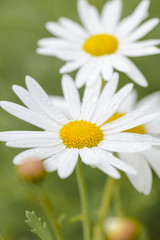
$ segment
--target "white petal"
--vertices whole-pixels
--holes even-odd
[[[125,99],[131,91],[133,87],[133,85],[131,84],[127,84],[116,93],[106,106],[104,105],[105,106],[101,109],[99,110],[101,111],[99,115],[96,120],[96,124],[99,126],[106,122],[118,109],[121,104]]]
[[[131,61],[127,58],[125,58],[126,62],[128,65],[130,71],[125,74],[134,81],[134,82],[143,87],[147,87],[148,85],[146,78],[144,76],[132,61]]]
[[[151,136],[147,134],[138,134],[134,133],[122,132],[123,133],[112,134],[110,135],[106,134],[104,138],[105,140],[118,141],[125,141],[138,142],[136,141],[143,142],[147,142],[152,143],[152,136]]]
[[[81,49],[76,50],[72,49],[74,50],[58,50],[56,51],[54,57],[55,55],[58,59],[59,58],[64,61],[71,61],[73,62],[80,58],[80,59],[83,58],[84,54],[81,50]]]
[[[90,65],[86,63],[86,64],[79,69],[76,75],[75,82],[77,87],[80,88],[86,83],[87,79],[87,74],[89,74],[90,70]]]
[[[69,177],[72,173],[76,165],[78,158],[78,149],[72,148],[68,149],[64,154],[63,153],[59,161],[58,169],[58,173],[59,177],[63,179]]]
[[[145,124],[146,131],[151,135],[155,136],[160,137],[160,118],[156,118],[156,119],[149,122]]]
[[[40,113],[41,113],[41,111],[38,105],[33,99],[31,95],[27,90],[20,86],[15,85],[14,84],[12,88],[15,93],[19,98],[27,107],[33,111]]]
[[[33,98],[37,104],[37,105],[41,107],[42,111],[43,111],[52,119],[58,123],[65,124],[67,121],[66,117],[60,112],[57,110],[51,101],[49,97],[40,85],[32,78],[28,76],[26,76],[26,83],[27,87]]]
[[[60,27],[58,23],[54,22],[47,22],[46,25],[46,29],[51,33],[54,35],[58,36],[59,37],[66,37],[65,30],[61,27]]]
[[[61,25],[55,22],[48,22],[46,25],[47,30],[56,36],[61,38],[66,39],[73,42],[77,41],[76,42],[80,40],[79,37],[79,35],[73,34],[71,34],[72,32],[65,28],[61,26],[59,26]]]
[[[101,81],[102,83],[100,76],[95,83],[91,86],[90,87],[86,86],[85,89],[82,101],[81,118],[87,121],[90,121],[91,118],[95,110],[95,109],[97,102],[101,89]]]
[[[158,176],[159,178],[160,176],[160,148],[156,148],[154,147],[149,150],[144,152],[143,154],[148,162],[150,166],[151,166]]]
[[[127,97],[123,103],[121,104],[119,109],[118,110],[119,113],[126,113],[132,111],[135,107],[137,100],[138,95],[137,97],[137,92],[134,88],[129,95]]]
[[[158,39],[151,39],[149,40],[145,40],[137,42],[125,43],[127,42],[121,43],[121,44],[119,49],[122,50],[123,50],[134,49],[132,48],[136,49],[147,48],[145,47],[155,46],[160,44],[160,40]]]
[[[111,134],[116,133],[122,131],[120,132],[136,127],[142,125],[155,119],[160,117],[160,112],[152,112],[154,113],[144,114],[143,115],[138,117],[138,118],[128,121],[128,123],[125,123],[124,121],[124,125],[122,125],[122,120],[121,122],[121,126],[119,125],[119,127],[114,125],[114,128],[110,123],[110,128],[113,128],[111,129],[106,131],[107,133],[107,134]],[[106,124],[106,127],[105,125],[100,128],[104,129],[105,127],[105,130],[108,128],[109,128],[109,126],[107,127],[108,124]],[[118,119],[115,121],[115,125],[116,123],[117,125],[120,123],[120,119]],[[126,116],[126,119],[125,120],[128,118]],[[125,115],[127,116],[129,114]]]
[[[52,147],[46,147],[44,148],[40,148],[30,149],[23,152],[22,152],[16,156],[13,160],[14,164],[17,165],[22,164],[27,160],[30,158],[34,158],[38,160],[44,160],[46,158],[50,157],[54,154],[55,154],[54,148],[53,150]],[[63,150],[62,148],[61,152]]]
[[[88,62],[88,64],[86,63],[85,65],[81,67],[78,71],[75,79],[76,85],[79,89],[80,88],[85,84],[87,80],[87,76],[91,74],[90,73],[92,74],[92,72],[90,68],[90,64]]]
[[[55,132],[38,131],[37,132],[35,131],[8,131],[6,132],[0,132],[0,141],[4,141],[17,140],[21,139],[30,138],[30,137],[35,139],[36,138],[47,137],[52,135],[53,137],[57,137],[56,136]]]
[[[117,31],[117,35],[121,38],[123,38],[138,26],[147,16],[147,12],[149,7],[150,1],[148,0],[144,0],[140,2],[140,3],[131,15],[123,19],[120,23]]]
[[[156,138],[151,136],[152,135],[145,134],[131,133],[124,132],[115,134],[107,135],[109,134],[104,134],[104,141],[119,141],[138,142],[147,143],[151,145],[158,146],[160,145],[160,138]]]
[[[61,67],[60,72],[62,74],[71,72],[77,69],[85,64],[86,64],[86,63],[89,59],[89,55],[87,54],[82,55],[80,58],[79,58],[73,61],[71,61],[65,64],[65,65]]]
[[[44,160],[44,165],[47,172],[53,172],[57,170],[59,162],[57,161],[59,160],[57,156],[58,155],[55,155],[53,156],[45,161]]]
[[[120,153],[118,154],[120,158],[120,159],[124,161],[129,164],[135,168],[138,174],[135,176],[128,174],[127,175],[130,181],[137,191],[141,192],[147,195],[149,194],[151,190],[152,180],[152,174],[150,168],[142,155],[143,154],[131,153]]]
[[[102,127],[101,125],[101,129],[105,131],[106,130],[108,134],[108,130],[110,133],[110,129],[112,131],[111,129],[119,127],[125,127],[123,126],[133,121],[134,120],[135,120],[139,117],[144,116],[144,113],[146,116],[146,105],[145,107],[135,110],[131,111],[123,116],[115,120],[105,124]],[[124,111],[120,112],[120,113],[124,113],[122,112]]]
[[[40,48],[38,49],[37,50],[38,53],[47,55],[51,56],[55,56],[63,60],[67,60],[70,61],[82,56],[82,51],[81,47],[85,40],[83,38],[82,40],[77,42],[76,40],[73,42],[69,40],[60,39],[56,38],[45,38],[38,41],[38,44]]]
[[[120,140],[115,141],[109,140],[104,140],[98,144],[99,147],[105,150],[115,152],[141,152],[147,150],[151,148],[151,144],[147,142],[137,141]]]
[[[72,32],[72,33],[77,35],[83,38],[87,38],[88,36],[88,34],[85,30],[85,29],[75,22],[69,19],[62,17],[64,18],[60,18],[59,20],[60,24],[64,26],[64,28],[65,28]]]
[[[114,168],[106,162],[104,161],[103,161],[95,167],[99,168],[102,172],[103,172],[108,175],[116,179],[119,179],[121,176],[119,172]]]
[[[127,63],[126,62],[126,61],[125,57],[118,55],[120,56],[117,55],[112,57],[112,61],[113,67],[119,71],[124,72],[129,72],[129,67]]]
[[[128,173],[133,174],[135,175],[136,173],[135,169],[129,165],[123,162],[118,158],[116,157],[111,153],[107,152],[103,150],[98,147],[96,147],[94,148],[95,154],[99,155],[99,158],[102,160],[100,161],[106,163],[106,162],[112,166],[118,168],[118,169]]]
[[[58,132],[57,133],[53,132],[49,132],[43,131],[45,132],[25,131],[9,131],[7,132],[1,132],[0,135],[0,141],[5,141],[8,143],[5,145],[15,147],[21,148],[20,147],[28,148],[39,147],[42,145],[43,146],[56,145],[60,143],[62,143],[62,141],[59,137]]]
[[[45,112],[39,103],[42,101],[36,102],[35,100],[29,92],[25,89],[19,86],[14,85],[12,88],[13,88],[13,90],[22,102],[31,110],[36,113],[37,113],[38,116],[41,116],[47,120],[50,121],[52,120],[52,116],[51,118],[50,113],[48,114],[46,114],[46,110],[48,105],[46,105],[46,107]],[[58,125],[55,123],[58,127],[60,125]],[[51,112],[53,111],[51,108]]]
[[[126,38],[126,42],[131,42],[136,41],[140,39],[146,35],[154,28],[158,25],[159,21],[159,19],[157,18],[153,18],[155,19],[152,19],[144,23],[138,28],[133,32]]]
[[[94,81],[95,82],[97,78],[99,78],[99,73],[100,71],[98,66],[97,68],[97,61],[93,60],[89,60],[91,61],[88,61],[85,65],[80,68],[76,76],[75,82],[76,80],[76,85],[79,89],[80,88],[87,82],[87,83],[90,82],[91,84],[89,85],[92,85]],[[98,77],[97,76],[98,74]]]
[[[128,173],[132,175],[137,175],[137,172],[134,167],[133,167],[129,164],[125,163],[118,158],[117,158],[113,156],[112,155],[112,159],[111,157],[107,159],[110,164],[114,167],[126,173]]]
[[[96,8],[88,3],[87,0],[78,0],[78,10],[80,18],[83,24],[89,32],[89,33],[94,34],[98,32],[96,31],[100,32],[102,31],[99,14]]]
[[[56,38],[43,38],[45,39],[41,39],[38,41],[38,45],[41,47],[52,48],[54,49],[55,47],[55,50],[58,49],[60,50],[61,49],[65,50],[68,49],[72,50],[78,48],[79,46],[79,44],[77,42],[73,43],[67,40]]]
[[[70,49],[70,47],[66,47],[65,49],[61,48],[60,49],[55,47],[48,46],[44,46],[37,49],[36,51],[38,54],[50,56],[57,56],[55,57],[59,58],[64,61],[74,61],[78,58],[84,57],[83,56],[84,54],[80,48],[82,44],[79,44],[78,48],[74,48]]]
[[[101,18],[102,16],[102,21],[107,32],[112,33],[113,33],[120,19],[122,7],[122,1],[120,0],[113,0],[111,1],[106,3],[104,7],[103,8]]]
[[[24,139],[11,140],[6,143],[6,146],[10,147],[19,148],[28,148],[45,147],[53,147],[51,148],[56,149],[60,147],[61,149],[61,146],[59,145],[61,145],[63,141],[58,137],[53,139],[52,137],[48,138],[43,138],[45,137],[37,139],[28,138]]]
[[[93,165],[97,165],[100,161],[99,156],[98,157],[96,153],[95,155],[94,148],[88,148],[86,147],[84,148],[79,149],[79,153],[81,158],[84,163],[91,166]]]
[[[122,53],[124,55],[130,57],[137,57],[142,56],[155,55],[160,53],[160,49],[159,49],[156,47],[151,46],[151,47],[144,48],[138,49],[140,48],[136,49],[134,49],[130,48],[132,49],[123,50]]]
[[[107,83],[103,89],[98,101],[97,104],[96,110],[93,118],[92,121],[95,121],[99,114],[100,114],[101,110],[105,105],[109,103],[110,100],[113,96],[114,95],[117,88],[118,83],[119,79],[119,77],[118,73],[114,73],[112,79],[108,82]]]
[[[143,45],[145,47],[151,46],[155,45],[155,46],[160,44],[160,39],[148,39],[150,40],[139,41],[141,42],[137,42],[134,44],[140,47]]]
[[[55,49],[53,49],[46,47],[48,48],[42,47],[38,48],[37,47],[36,52],[37,54],[49,56],[55,56]]]
[[[101,71],[100,66],[97,62],[97,67],[96,65],[94,69],[87,79],[86,85],[89,87],[90,87],[94,84],[96,84],[94,83],[98,80],[101,80],[100,69]]]
[[[160,138],[158,137],[159,138],[153,137],[152,138],[152,146],[154,146],[159,147],[160,145]]]
[[[76,88],[72,78],[70,76],[66,75],[65,74],[62,78],[62,87],[64,96],[70,112],[73,118],[75,119],[79,119],[80,115],[81,107],[79,94],[77,88]]]
[[[107,81],[110,80],[113,74],[113,67],[110,59],[104,59],[104,61],[102,63],[102,75],[103,79]]]
[[[64,97],[58,96],[51,96],[50,98],[53,103],[57,109],[63,113],[66,117],[67,119],[71,120],[72,118],[70,113],[69,110],[67,103],[65,101]]]
[[[9,113],[16,117],[29,123],[43,129],[47,130],[51,130],[56,131],[57,129],[57,128],[53,121],[50,121],[37,114],[26,108],[14,103],[5,101],[1,101],[0,104],[1,107]]]
[[[65,150],[58,154],[54,155],[51,157],[47,159],[43,162],[46,170],[49,172],[52,172],[57,170],[58,168],[59,163],[62,156],[63,156],[64,152],[68,151],[65,149]]]
[[[160,107],[160,91],[158,91],[153,93],[152,93],[143,98],[138,102],[136,107],[139,108],[143,107],[144,106],[148,106],[148,108],[153,110],[154,107],[155,109]]]

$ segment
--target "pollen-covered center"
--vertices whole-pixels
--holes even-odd
[[[80,148],[89,147],[87,148],[95,147],[99,142],[103,140],[103,133],[102,131],[96,124],[82,120],[78,121],[77,119],[76,121],[72,121],[63,126],[60,130],[60,137],[63,141],[64,144],[69,148]]]
[[[139,125],[139,126],[123,131],[126,132],[133,133],[142,134],[146,134],[146,130],[144,125]],[[105,122],[106,123],[112,122],[113,121],[125,115],[125,113],[115,113],[112,117]]]
[[[115,53],[118,47],[118,41],[114,36],[106,34],[97,34],[87,39],[83,46],[83,49],[88,53],[94,56],[101,56]]]

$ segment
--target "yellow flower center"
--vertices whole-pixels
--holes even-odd
[[[146,130],[144,126],[145,125],[140,125],[139,126],[123,131],[126,132],[133,133],[142,134],[146,134]],[[112,122],[113,121],[125,115],[125,113],[115,113],[112,117],[105,122],[106,123]]]
[[[82,120],[78,121],[77,119],[76,121],[72,121],[63,126],[60,130],[60,137],[63,141],[64,144],[69,148],[80,148],[89,147],[87,148],[95,147],[99,142],[103,140],[103,133],[101,129],[96,124]]]
[[[114,36],[106,34],[97,34],[87,39],[83,46],[83,49],[88,53],[94,56],[101,56],[115,53],[118,47],[118,41]]]

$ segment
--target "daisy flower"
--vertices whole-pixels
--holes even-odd
[[[135,168],[138,174],[134,177],[133,175],[127,174],[128,177],[133,186],[140,192],[146,194],[146,195],[150,193],[152,184],[152,174],[151,167],[160,178],[160,147],[153,146],[152,148],[146,151],[137,153],[118,153],[119,158]],[[137,104],[137,94],[134,90],[126,99],[124,103],[123,103],[118,111],[115,116],[117,119],[128,112],[130,112],[141,111],[141,109],[146,109],[145,111],[149,114],[154,111],[160,110],[160,92],[156,92],[148,96],[141,100]],[[129,132],[142,134],[147,134],[151,135],[155,137],[160,137],[160,116],[158,118],[141,125],[133,128],[129,130]]]
[[[32,158],[39,160],[44,160],[44,164],[47,171],[57,171],[60,178],[66,178],[72,173],[76,165],[79,155],[85,164],[99,168],[100,170],[114,178],[120,178],[120,174],[115,168],[119,169],[130,174],[136,174],[134,168],[114,156],[111,152],[140,152],[150,149],[152,145],[159,144],[159,139],[149,136],[151,135],[120,132],[145,123],[159,116],[160,112],[154,112],[150,114],[139,114],[139,111],[134,114],[126,114],[125,117],[120,118],[117,124],[111,121],[107,124],[107,120],[111,118],[115,113],[119,109],[120,105],[132,90],[133,84],[128,84],[115,94],[118,82],[118,75],[116,72],[113,77],[105,87],[101,94],[101,81],[99,80],[91,87],[85,89],[83,99],[81,104],[78,91],[72,78],[66,75],[62,79],[62,87],[64,96],[68,111],[68,117],[57,107],[35,80],[27,76],[26,81],[27,90],[19,86],[13,86],[13,90],[20,99],[27,106],[24,107],[14,103],[5,101],[0,102],[1,107],[11,114],[44,130],[42,131],[12,131],[0,133],[0,140],[5,141],[7,146],[18,148],[31,148],[17,155],[14,159],[14,164],[23,164],[27,159]]]
[[[156,27],[159,22],[159,18],[154,18],[142,23],[142,22],[148,15],[148,10],[150,2],[149,0],[142,0],[132,14],[120,21],[122,5],[122,0],[117,0],[107,1],[103,8],[101,15],[100,16],[96,8],[88,3],[87,0],[78,0],[78,10],[81,21],[84,26],[83,27],[71,20],[66,18],[60,18],[58,23],[52,22],[48,22],[46,25],[47,30],[57,37],[41,39],[38,43],[39,47],[36,52],[44,55],[55,56],[67,62],[60,70],[60,73],[64,74],[78,69],[76,77],[76,86],[80,88],[86,83],[90,85],[94,83],[99,75],[101,74],[104,80],[108,81],[111,77],[113,73],[113,69],[123,72],[136,83],[144,87],[148,85],[146,79],[141,72],[136,66],[128,57],[136,57],[159,54],[160,50],[155,46],[160,44],[160,39],[155,39],[139,41],[142,38],[149,33],[152,29]]]

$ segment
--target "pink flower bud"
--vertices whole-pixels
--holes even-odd
[[[33,182],[36,183],[42,180],[43,180],[46,175],[46,172],[42,161],[38,161],[40,160],[30,158],[22,164],[17,167],[17,172],[20,177],[24,180],[29,182]]]

